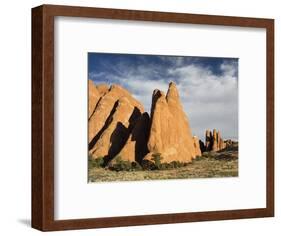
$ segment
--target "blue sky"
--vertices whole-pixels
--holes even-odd
[[[131,92],[133,96],[144,104],[146,111],[150,111],[152,93],[154,89],[159,89],[166,92],[170,81],[174,81],[177,85],[183,106],[189,120],[193,134],[203,139],[205,130],[215,128],[221,131],[223,138],[227,138],[238,139],[238,58],[232,58],[184,56],[139,55],[127,54],[88,53],[88,72],[89,78],[96,84],[106,83],[107,84],[119,84]]]

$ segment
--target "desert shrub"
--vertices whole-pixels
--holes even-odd
[[[117,164],[123,161],[121,156],[119,155],[117,156],[114,158],[113,157],[112,163]]]
[[[136,171],[140,171],[143,170],[141,165],[137,162],[132,162],[131,165],[132,169]]]
[[[172,168],[179,168],[179,162],[177,161],[173,161],[169,164],[171,164]]]
[[[156,170],[157,169],[161,169],[161,161],[163,158],[162,156],[161,158],[161,153],[156,153],[152,154],[152,159],[154,162]]]
[[[109,169],[111,170],[118,171],[130,171],[134,170],[134,169],[130,161],[124,160],[123,160],[121,156],[117,156],[117,158],[116,156],[110,165]]]
[[[178,168],[186,166],[185,165],[185,163],[183,162],[177,161],[173,161],[169,164],[171,164],[172,168],[177,169]]]
[[[206,158],[207,157],[203,155],[201,156],[196,156],[194,160],[194,161],[198,161],[202,160]]]
[[[185,165],[185,163],[183,162],[179,162],[179,166],[178,164],[179,167],[184,167]]]
[[[158,166],[159,170],[165,170],[169,169],[167,163],[161,163],[159,167]]]
[[[213,157],[211,153],[209,152],[204,152],[201,157],[206,158],[212,158]]]
[[[156,169],[155,164],[155,163],[149,160],[143,160],[141,164],[141,165],[144,171],[145,170],[155,170]]]
[[[162,163],[160,169],[163,170],[173,169],[173,165],[170,163],[164,162],[166,163]]]
[[[92,168],[99,168],[103,167],[104,162],[104,158],[102,157],[95,158],[91,156],[90,155],[88,159],[89,167]]]

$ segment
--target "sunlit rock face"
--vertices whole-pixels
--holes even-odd
[[[199,154],[199,150],[195,147],[194,142],[189,124],[188,118],[184,112],[181,103],[178,91],[175,83],[170,82],[166,96],[164,92],[157,90],[154,91],[152,99],[151,118],[151,125],[149,134],[148,145],[149,154],[145,158],[149,160],[154,153],[160,153],[163,160],[163,162],[180,161],[185,162],[189,162]]]
[[[189,162],[197,156],[201,155],[200,143],[198,138],[192,135],[187,116],[184,111],[181,103],[179,93],[175,83],[170,83],[166,94],[158,89],[154,90],[152,97],[151,114],[146,113],[142,104],[138,101],[125,89],[118,85],[107,86],[103,84],[95,86],[93,82],[89,80],[89,120],[88,124],[89,154],[94,158],[103,157],[107,163],[117,157],[132,162],[137,162],[141,163],[143,159],[151,159],[154,154],[160,154],[162,158],[161,162],[170,162],[174,161]]]

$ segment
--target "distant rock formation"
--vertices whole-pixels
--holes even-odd
[[[187,117],[182,108],[178,91],[174,82],[170,82],[166,96],[163,91],[156,90],[153,92],[151,113],[151,124],[148,142],[148,147],[149,153],[144,159],[151,159],[151,156],[155,153],[160,153],[163,159],[162,162],[180,161],[185,162],[189,162],[198,155],[201,155],[201,151],[195,147],[193,137],[192,139],[191,131]],[[196,142],[199,148],[199,143]]]
[[[206,147],[203,141],[201,140],[199,140],[199,142],[201,153],[205,152],[206,151]]]
[[[93,82],[89,80],[89,120],[88,124],[89,154],[94,158],[103,157],[107,164],[117,156],[131,162],[135,161],[141,163],[143,159],[151,160],[153,154],[160,153],[162,158],[161,162],[169,162],[174,161],[189,162],[197,156],[201,156],[201,144],[198,138],[192,134],[187,117],[182,107],[179,94],[174,82],[170,82],[167,94],[159,90],[154,90],[152,98],[151,114],[146,113],[142,104],[138,101],[125,89],[117,85],[108,86],[104,84],[95,86]]]
[[[215,129],[213,129],[213,134],[210,130],[206,130],[205,135],[205,146],[204,144],[200,139],[199,143],[200,141],[200,146],[201,152],[210,151],[218,151],[226,148],[226,144],[222,138],[221,135],[220,131],[218,131]]]
[[[225,147],[225,148],[229,148],[232,147],[237,144],[237,141],[234,141],[230,139],[224,141]]]
[[[212,134],[210,130],[206,130],[205,135],[205,147],[206,151],[212,150],[213,144],[213,139]]]

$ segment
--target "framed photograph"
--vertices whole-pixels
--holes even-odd
[[[32,9],[32,227],[45,231],[171,223],[265,217],[274,217],[274,19],[268,19],[112,9],[47,5],[43,5]]]

